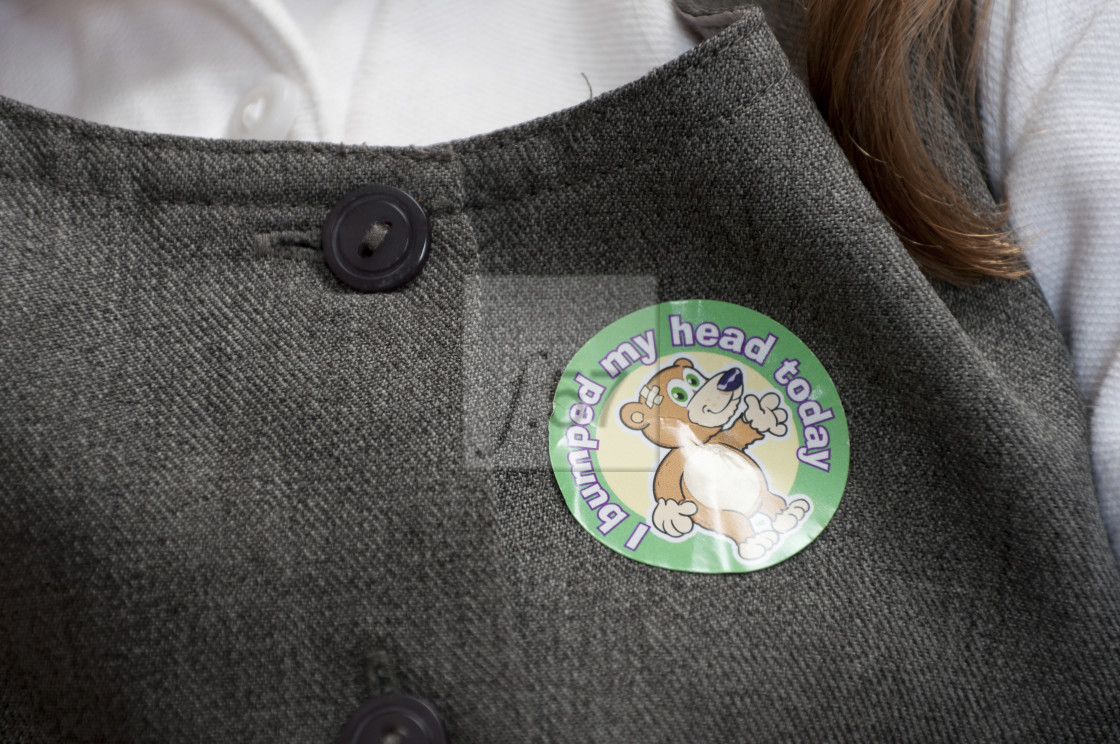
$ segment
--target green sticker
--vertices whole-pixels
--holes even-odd
[[[550,460],[570,511],[591,535],[612,549],[638,561],[670,569],[697,572],[747,572],[769,567],[799,552],[820,534],[838,507],[849,471],[849,438],[846,419],[837,391],[821,363],[795,335],[774,320],[741,306],[718,301],[690,300],[663,303],[631,313],[606,327],[585,344],[568,365],[557,388],[550,425]]]

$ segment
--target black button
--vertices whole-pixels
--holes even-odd
[[[404,694],[391,694],[373,698],[364,704],[348,718],[339,744],[448,744],[444,727],[435,708],[423,699]]]
[[[326,261],[337,278],[349,287],[362,292],[388,291],[402,286],[418,274],[428,254],[429,234],[427,218],[422,208],[409,194],[389,186],[378,185],[364,187],[347,194],[333,209],[325,220],[321,242]]]

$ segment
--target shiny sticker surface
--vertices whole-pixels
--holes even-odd
[[[706,300],[664,302],[629,314],[600,331],[580,349],[565,369],[555,394],[550,426],[550,457],[557,481],[571,512],[589,534],[615,551],[641,562],[674,570],[711,573],[748,572],[772,566],[801,551],[823,531],[839,505],[848,475],[849,439],[846,419],[837,391],[821,363],[794,334],[769,317],[735,304]]]

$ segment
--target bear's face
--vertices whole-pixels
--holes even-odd
[[[625,404],[619,412],[624,425],[643,434],[658,447],[678,448],[689,444],[697,445],[705,443],[735,417],[742,395],[743,374],[736,368],[732,368],[711,378],[707,378],[695,368],[689,359],[679,359],[671,366],[656,373],[643,389],[639,400]]]

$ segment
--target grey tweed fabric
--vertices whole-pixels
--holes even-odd
[[[420,695],[437,705],[455,742],[962,741],[1120,741],[1120,581],[1094,501],[1083,412],[1062,344],[1034,281],[990,282],[964,289],[931,284],[914,265],[841,154],[759,12],[753,11],[688,54],[631,85],[540,121],[444,146],[416,150],[192,140],[112,130],[0,100],[0,742],[332,742],[374,686]],[[774,317],[813,349],[837,384],[851,427],[851,478],[834,521],[804,552],[772,568],[745,575],[684,574],[628,560],[596,542],[571,518],[547,461],[547,418],[557,377],[574,351],[605,323],[653,302],[689,298],[726,300]],[[365,184],[389,184],[416,196],[432,220],[432,255],[418,279],[391,294],[359,295],[334,280],[316,247],[323,218],[343,193]],[[959,169],[981,179],[965,148]]]

